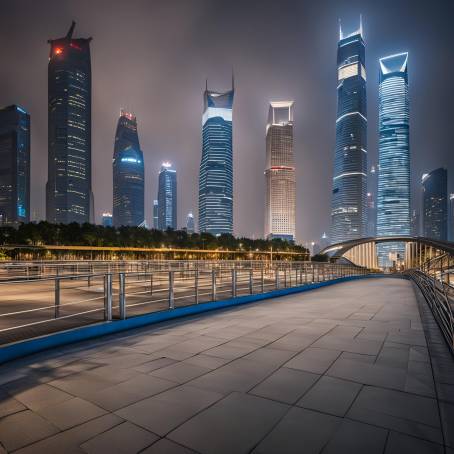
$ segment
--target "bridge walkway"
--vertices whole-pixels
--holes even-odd
[[[370,278],[179,320],[46,352],[0,366],[0,443],[7,452],[30,453],[108,453],[112,452],[175,453],[366,453],[454,453],[454,363],[421,296],[410,281],[394,278]]]

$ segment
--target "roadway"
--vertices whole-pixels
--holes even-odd
[[[168,322],[49,351],[0,366],[0,443],[9,453],[108,453],[112,452],[233,454],[242,453],[385,453],[452,453],[454,447],[454,362],[425,303],[410,281],[394,278],[371,278]]]

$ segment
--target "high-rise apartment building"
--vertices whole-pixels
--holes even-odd
[[[139,142],[136,117],[131,113],[121,110],[116,130],[113,160],[113,222],[116,227],[123,226],[140,226],[144,221],[144,164],[143,155]]]
[[[277,238],[293,242],[295,238],[296,192],[296,186],[293,142],[293,101],[270,102],[268,120],[266,130],[266,164],[265,177],[266,181],[265,208],[265,237],[270,239]]]
[[[379,59],[380,68],[379,79],[379,166],[377,212],[377,236],[411,235],[410,210],[410,160],[409,127],[408,60],[408,53],[401,53]],[[380,266],[390,266],[390,255],[404,257],[405,247],[403,243],[381,243],[377,246],[379,263]]]
[[[204,107],[202,119],[202,153],[199,178],[199,232],[207,232],[215,235],[219,235],[224,233],[233,234],[233,160],[232,137],[232,112],[234,93],[234,88],[232,79],[232,89],[225,92],[218,92],[206,89],[204,93]]]
[[[173,169],[171,163],[167,162],[164,162],[159,173],[158,202],[158,226],[160,230],[165,230],[169,228],[176,230],[177,228],[177,177],[176,170]]]
[[[0,110],[0,225],[16,225],[21,222],[30,222],[30,115],[19,106],[11,105]]]
[[[361,18],[359,29],[344,35],[341,26],[337,52],[337,104],[336,137],[331,212],[331,231],[330,235],[331,243],[335,243],[360,238],[366,236],[367,200],[367,113],[366,86],[365,53],[365,43],[363,37]]]
[[[46,217],[49,222],[58,223],[76,222],[81,223],[93,221],[93,202],[91,172],[91,81],[90,38],[73,38],[75,23],[73,22],[66,36],[58,39],[49,40],[50,50],[48,69],[48,179],[46,187]]]
[[[113,218],[112,213],[108,212],[103,212],[102,215],[102,226],[107,227],[112,227],[113,225]]]
[[[186,230],[188,234],[193,234],[195,231],[195,223],[194,216],[192,211],[189,211],[187,215],[186,222]]]

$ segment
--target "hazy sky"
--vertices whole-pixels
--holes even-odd
[[[378,57],[409,50],[409,66],[413,203],[418,203],[420,174],[442,166],[448,167],[450,190],[454,190],[454,59],[453,0],[416,1],[274,0],[76,0],[0,0],[0,105],[20,104],[30,112],[32,136],[32,213],[35,220],[45,217],[45,184],[47,177],[47,67],[49,48],[46,39],[64,37],[73,19],[77,21],[75,37],[92,37],[92,135],[93,183],[97,220],[103,210],[112,210],[112,157],[115,130],[120,108],[124,107],[137,114],[140,142],[145,156],[146,190],[146,220],[151,223],[153,201],[157,191],[157,176],[161,161],[171,160],[178,171],[178,224],[183,227],[188,210],[194,209],[197,217],[198,170],[201,156],[201,119],[205,78],[212,89],[222,90],[230,87],[231,69],[235,71],[234,130],[234,225],[236,235],[259,236],[263,234],[264,208],[265,127],[269,100],[295,100],[295,145],[297,184],[297,240],[302,241],[316,240],[329,226],[331,184],[335,134],[336,100],[336,51],[339,17],[347,29],[355,27],[362,12],[365,32],[367,69],[369,164],[377,162],[377,137]]]

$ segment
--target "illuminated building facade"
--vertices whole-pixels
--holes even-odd
[[[30,222],[30,115],[19,106],[12,105],[0,110],[0,225],[16,225],[21,222]]]
[[[204,108],[202,120],[202,153],[199,177],[199,232],[207,232],[215,235],[219,235],[224,233],[233,234],[233,161],[232,138],[232,112],[234,93],[234,88],[232,79],[232,89],[226,92],[217,92],[206,89],[204,93]]]
[[[429,173],[423,175],[421,183],[422,187],[422,213],[423,237],[444,241],[448,240],[448,202],[447,179],[447,169],[443,168],[439,168]]]
[[[46,187],[46,217],[49,222],[56,223],[86,222],[93,221],[93,201],[91,175],[91,83],[90,38],[72,38],[75,25],[74,21],[65,37],[49,41],[50,49],[48,68],[48,179]]]
[[[188,234],[193,234],[195,231],[195,222],[193,214],[191,210],[187,215],[186,222],[186,230]]]
[[[376,236],[376,221],[377,211],[376,207],[377,187],[377,177],[378,175],[377,166],[373,165],[369,169],[367,185],[368,183],[367,202],[367,223],[366,236],[371,237]]]
[[[367,112],[365,58],[365,44],[363,39],[362,24],[361,19],[359,29],[349,34],[344,34],[341,27],[337,53],[337,104],[336,137],[331,212],[331,228],[330,237],[332,244],[364,237],[366,233],[367,201]]]
[[[408,72],[408,52],[380,58],[379,87],[379,165],[377,211],[377,236],[411,235],[410,189],[410,164]],[[389,255],[404,257],[405,247],[403,243],[383,243],[377,246],[379,266],[391,266]]]
[[[152,225],[153,229],[159,229],[158,222],[159,211],[158,210],[158,200],[153,200],[153,206],[152,210],[153,214],[153,221]]]
[[[265,177],[266,181],[265,210],[265,237],[269,239],[278,238],[292,242],[295,238],[296,187],[293,144],[293,101],[270,102],[268,121],[266,129],[266,164]]]
[[[167,162],[164,162],[159,173],[158,194],[158,226],[160,230],[165,230],[169,228],[176,230],[177,228],[177,177],[176,170],[173,169],[171,163]]]
[[[113,223],[115,227],[124,226],[140,226],[144,221],[144,168],[143,155],[140,146],[137,129],[137,122],[136,117],[132,114],[122,110],[118,121],[115,139],[113,162]]]
[[[103,213],[102,214],[102,225],[105,227],[112,227],[113,225],[113,217],[111,213],[109,212],[105,212]]]
[[[454,194],[452,193],[450,194],[449,194],[448,225],[448,236],[449,241],[454,242]]]

